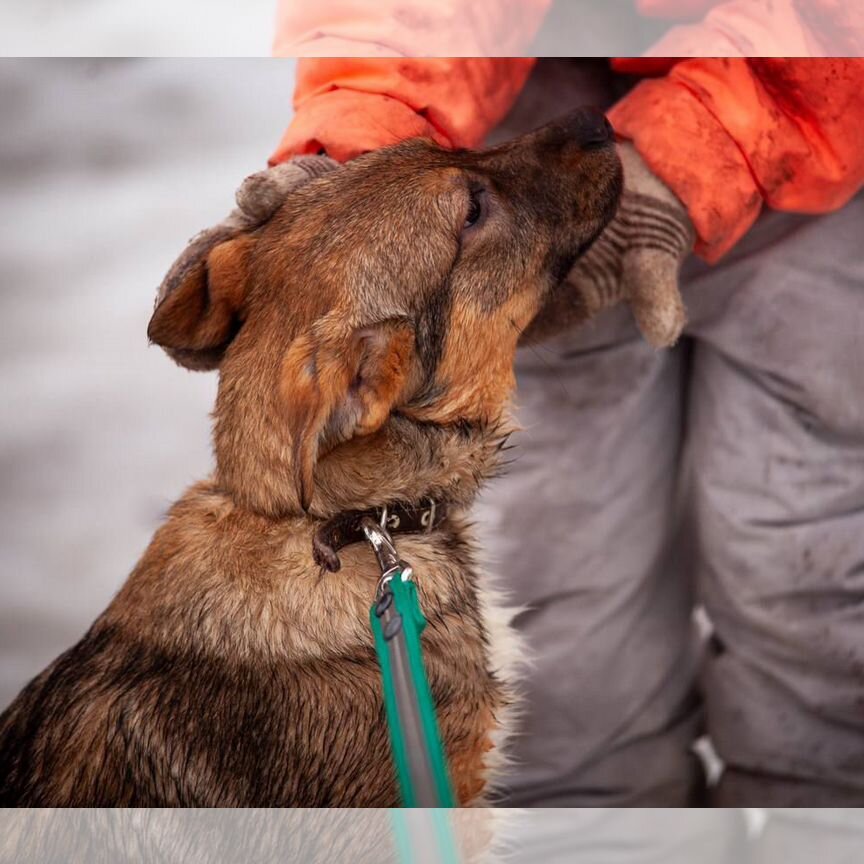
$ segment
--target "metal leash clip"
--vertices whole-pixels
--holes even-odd
[[[382,508],[381,524],[376,524],[371,517],[365,517],[361,522],[361,527],[367,539],[372,546],[377,558],[382,574],[378,582],[376,592],[376,600],[380,598],[386,586],[397,572],[401,572],[401,581],[407,581],[413,578],[413,569],[408,563],[400,559],[392,539],[385,525],[387,517],[387,506]]]

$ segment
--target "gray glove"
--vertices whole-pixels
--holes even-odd
[[[293,190],[337,168],[338,163],[326,156],[303,156],[251,175],[244,180],[236,194],[237,207],[220,223],[202,231],[190,240],[187,246],[168,271],[157,292],[156,307],[160,304],[184,278],[215,246],[240,234],[255,229],[268,221]]]
[[[687,321],[678,285],[681,264],[694,245],[695,233],[687,212],[672,191],[650,171],[632,144],[624,143],[618,147],[624,170],[624,190],[617,214],[584,256],[577,262],[564,283],[526,332],[529,342],[545,338],[622,301],[627,302],[644,337],[656,348],[673,345]]]

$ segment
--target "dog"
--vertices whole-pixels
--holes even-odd
[[[263,225],[216,244],[154,310],[149,338],[189,368],[219,368],[219,385],[214,414],[215,473],[188,490],[172,508],[128,580],[83,638],[27,686],[0,719],[0,804],[39,806],[241,806],[382,807],[400,803],[384,717],[382,687],[368,618],[380,572],[370,545],[354,541],[346,526],[361,513],[425,514],[424,530],[394,535],[401,557],[412,564],[425,617],[424,657],[456,796],[461,806],[485,801],[509,725],[515,695],[495,611],[476,564],[467,512],[483,483],[496,473],[509,430],[514,357],[521,335],[615,212],[623,181],[610,125],[600,113],[581,110],[515,141],[483,151],[447,150],[421,138],[363,155],[295,190]]]

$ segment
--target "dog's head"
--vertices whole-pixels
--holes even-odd
[[[620,192],[621,176],[611,130],[603,115],[583,110],[503,146],[480,152],[446,150],[419,139],[365,155],[295,191],[263,226],[215,245],[157,308],[148,328],[150,338],[193,366],[220,365],[215,436],[217,461],[223,481],[250,504],[274,514],[311,506],[317,469],[346,442],[377,433],[393,415],[436,426],[497,423],[504,412],[514,383],[512,365],[519,336],[578,257],[612,218]]]

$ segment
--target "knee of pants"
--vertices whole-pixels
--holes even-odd
[[[687,331],[698,343],[720,353],[787,408],[788,415],[803,435],[830,442],[841,451],[864,440],[864,399],[860,399],[864,355],[864,191],[840,210],[821,218],[767,211],[734,250],[715,267],[708,267],[691,258],[682,279],[690,321]]]

